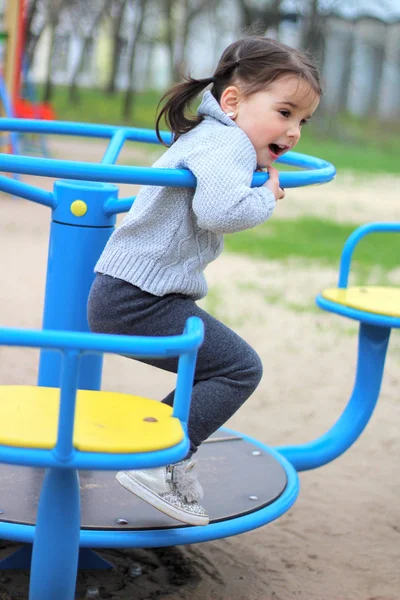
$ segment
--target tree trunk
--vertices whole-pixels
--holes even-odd
[[[41,36],[45,29],[46,25],[44,22],[41,28],[38,33],[34,35],[31,32],[29,39],[29,45],[26,46],[25,56],[26,58],[26,65],[24,65],[28,71],[34,61],[36,49]]]
[[[189,33],[190,25],[192,18],[189,9],[189,0],[183,0],[181,7],[182,12],[179,16],[179,23],[176,29],[179,33],[179,34],[175,36],[174,44],[173,65],[173,77],[174,81],[180,81],[185,71],[185,50]]]
[[[31,51],[31,47],[33,43],[35,47],[38,40],[35,40],[36,36],[33,34],[32,27],[34,17],[38,9],[39,0],[32,0],[28,5],[27,14],[25,24],[25,52],[28,59],[27,61],[29,66],[33,61],[33,54]]]
[[[138,0],[137,5],[138,16],[136,22],[133,33],[133,40],[131,45],[128,63],[128,74],[129,72],[128,86],[123,99],[123,111],[122,111],[124,120],[126,121],[130,118],[132,109],[135,90],[134,89],[134,67],[136,51],[138,42],[139,42],[143,27],[145,16],[145,0]]]
[[[54,50],[56,31],[56,25],[52,24],[51,28],[50,37],[49,52],[47,64],[47,69],[46,80],[44,89],[43,100],[45,102],[50,102],[53,93],[52,70],[52,66]]]
[[[85,58],[85,56],[89,48],[90,43],[93,39],[93,35],[85,37],[81,53],[77,64],[72,75],[69,86],[68,91],[68,96],[70,104],[78,104],[80,101],[77,82],[78,77],[81,72],[82,68]]]
[[[79,97],[77,83],[78,76],[81,72],[83,64],[91,42],[98,27],[106,13],[108,9],[108,4],[106,0],[103,6],[96,16],[90,28],[89,34],[85,37],[84,42],[80,56],[70,80],[69,91],[68,93],[70,102],[79,102]]]
[[[122,0],[118,7],[117,15],[113,22],[113,33],[112,37],[113,43],[112,54],[111,69],[108,83],[106,87],[106,93],[110,95],[114,94],[116,90],[116,79],[117,77],[119,64],[121,47],[121,37],[120,33],[126,6],[128,4],[128,0]]]
[[[271,17],[271,22],[270,27],[274,32],[274,38],[279,41],[280,32],[280,28],[281,16],[280,14],[281,0],[273,0],[273,1],[270,13]]]
[[[379,109],[381,86],[385,56],[385,46],[378,40],[377,43],[371,48],[372,60],[371,71],[370,76],[373,83],[370,94],[368,105],[368,116],[379,117]]]
[[[339,113],[340,111],[346,112],[349,99],[349,94],[350,84],[352,73],[353,63],[354,41],[354,31],[351,31],[345,43],[345,53],[346,59],[343,65],[343,70],[340,85],[341,94],[339,95],[338,108]]]
[[[50,33],[49,54],[47,64],[47,71],[43,99],[44,102],[50,102],[53,92],[52,71],[52,67],[55,43],[57,27],[64,9],[65,9],[68,0],[47,0],[47,18],[50,29]]]
[[[240,9],[242,20],[243,27],[247,30],[249,30],[250,29],[252,25],[254,20],[253,17],[253,10],[248,6],[246,1],[245,0],[241,0],[240,5]]]
[[[177,81],[181,79],[182,75],[185,71],[187,44],[190,36],[191,28],[194,20],[203,12],[212,6],[215,8],[217,4],[217,0],[205,0],[199,1],[196,6],[188,0],[185,0],[183,4],[183,11],[179,29],[181,32],[178,39],[175,44],[174,71],[174,79]]]
[[[175,28],[174,25],[174,19],[173,10],[174,0],[164,0],[164,15],[166,22],[166,42],[169,53],[169,57],[170,73],[172,80],[175,80],[175,65],[174,58],[175,52],[174,43],[175,37],[174,32]]]
[[[249,34],[256,34],[261,35],[269,28],[275,29],[275,37],[279,38],[279,28],[281,20],[280,8],[282,0],[272,0],[272,2],[264,7],[260,6],[260,2],[249,2],[249,0],[240,0],[239,5],[243,27],[246,29]]]
[[[311,0],[311,6],[310,13],[306,21],[305,27],[302,38],[302,47],[311,53],[319,66],[320,70],[322,70],[324,55],[324,43],[325,17],[320,13],[319,6],[319,0]]]
[[[145,67],[144,72],[145,72],[144,81],[146,89],[151,88],[153,84],[153,79],[152,75],[153,75],[152,67],[154,52],[155,47],[154,42],[147,42],[146,45],[145,60],[144,58],[145,63]]]

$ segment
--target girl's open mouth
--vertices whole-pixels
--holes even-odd
[[[277,158],[278,157],[282,154],[289,149],[289,146],[284,145],[280,145],[273,143],[272,143],[268,145],[268,147],[272,155]]]

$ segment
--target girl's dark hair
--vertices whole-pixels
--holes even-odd
[[[163,143],[160,133],[160,124],[162,117],[173,134],[173,141],[196,126],[204,119],[200,116],[188,116],[184,113],[191,103],[208,85],[212,84],[211,92],[219,103],[224,88],[240,81],[242,93],[248,96],[263,89],[281,76],[287,74],[296,75],[306,81],[318,95],[322,94],[318,70],[311,58],[305,53],[272,39],[258,36],[250,36],[230,44],[223,53],[212,77],[200,79],[195,79],[189,76],[182,82],[175,85],[163,95],[158,106],[158,113],[156,121],[156,131],[158,139]]]

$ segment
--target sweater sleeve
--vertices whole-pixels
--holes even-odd
[[[217,233],[233,233],[257,226],[267,220],[272,214],[276,201],[272,191],[265,187],[250,188],[256,161],[255,151],[250,141],[241,130],[233,128],[225,128],[223,135],[215,135],[211,133],[207,141],[200,144],[187,160],[187,168],[191,170],[198,181],[193,199],[193,210],[197,218],[199,227]]]

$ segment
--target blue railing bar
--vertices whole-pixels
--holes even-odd
[[[188,401],[191,397],[196,366],[197,348],[195,348],[189,353],[181,354],[179,358],[177,379],[178,383],[174,395],[173,412],[173,416],[179,419],[184,425],[188,424],[190,405]],[[184,332],[190,334],[194,334],[194,336],[201,326],[201,335],[204,336],[204,324],[193,316],[187,320]]]
[[[44,121],[32,119],[21,119],[5,118],[0,121],[0,131],[21,131],[23,132],[64,135],[76,135],[88,137],[103,138],[111,138],[117,133],[122,131],[126,140],[157,144],[161,144],[158,139],[154,130],[142,128],[121,128],[120,126],[110,125],[61,121]],[[300,153],[293,152],[289,152],[276,162],[279,162],[302,168],[311,168],[316,169],[333,168],[329,162]],[[161,135],[163,139],[167,144],[171,142],[172,137],[170,132],[162,131]]]
[[[380,391],[387,349],[391,330],[388,328],[360,323],[358,361],[356,372],[356,378],[351,396],[341,416],[331,428],[323,435],[309,443],[279,447],[275,448],[299,471],[314,469],[329,463],[345,452],[359,437],[367,425],[376,405]]]
[[[33,119],[21,119],[5,118],[0,120],[0,131],[16,131],[28,133],[34,133],[64,135],[70,135],[95,138],[112,138],[114,134],[121,130],[121,126],[63,121],[45,121]],[[129,128],[122,127],[127,140],[156,144],[160,144],[158,139],[154,130],[150,129],[129,127]],[[166,143],[170,143],[171,139],[171,132],[161,132],[162,137]]]
[[[315,179],[316,174],[300,173],[280,173],[280,182],[283,187],[288,188],[300,187],[309,185],[313,183],[310,179]],[[105,214],[110,215],[128,212],[137,196],[122,198],[115,200],[110,200],[105,207]],[[335,177],[336,171],[334,167],[325,161],[320,161],[320,163],[330,165],[327,167],[319,168],[318,173],[318,183],[327,183]],[[269,177],[267,173],[255,173],[252,182],[252,187],[258,187],[267,181]],[[300,166],[292,157],[291,162],[285,161],[288,164]],[[304,167],[309,167],[309,162],[303,164]],[[187,172],[183,170],[181,172]]]
[[[327,168],[331,168],[335,169],[332,164],[325,160],[298,152],[290,151],[285,154],[275,162],[277,163],[286,164],[291,166],[295,166],[301,168],[322,169]]]
[[[159,169],[148,167],[142,167],[119,165],[105,165],[101,164],[51,159],[37,157],[15,156],[0,153],[0,170],[8,172],[17,172],[26,174],[68,179],[91,180],[99,182],[162,185],[177,187],[195,187],[196,181],[194,176],[187,170]]]
[[[0,130],[32,132],[33,133],[48,133],[65,135],[77,135],[89,137],[111,138],[116,134],[124,135],[126,140],[158,144],[160,143],[154,130],[138,128],[121,128],[117,126],[103,125],[57,121],[42,121],[31,119],[3,119],[0,124]],[[302,168],[315,169],[319,171],[318,176],[298,173],[281,173],[281,184],[285,187],[301,186],[319,183],[326,183],[332,180],[336,173],[335,168],[327,161],[299,153],[289,152],[278,161],[282,163]],[[110,182],[131,183],[140,183],[147,184],[152,182],[147,180],[115,179],[108,179]],[[64,171],[54,174],[57,176],[83,179],[81,172],[69,174]],[[262,185],[268,177],[263,174],[258,174],[259,179],[253,180],[253,186]],[[171,142],[171,133],[163,131],[161,135],[166,143]],[[92,176],[99,181],[107,181],[107,175],[100,179],[98,170]],[[26,171],[20,171],[18,165],[9,172],[29,173]],[[186,183],[181,183],[178,187],[192,187]],[[160,181],[154,185],[171,185]],[[86,177],[90,178],[93,172],[92,170]],[[40,174],[37,172],[28,172],[32,174]],[[45,176],[53,176],[49,172]],[[5,165],[1,162],[0,169]],[[88,167],[92,166],[89,162]]]
[[[329,167],[319,168],[314,168],[308,171],[288,172],[280,172],[279,177],[280,185],[285,188],[303,187],[304,186],[327,183],[333,180],[336,174],[335,166],[331,165]],[[268,181],[268,174],[264,172],[256,172],[253,177],[252,182],[252,187],[257,187]],[[285,163],[294,166],[300,166],[293,160],[290,162]]]
[[[184,169],[177,170],[171,169],[160,169],[149,167],[141,167],[117,165],[108,165],[59,160],[35,157],[15,156],[0,153],[0,170],[8,172],[16,172],[28,174],[60,178],[86,180],[92,180],[100,182],[127,183],[133,183],[146,185],[180,187],[195,187],[196,179],[192,173]],[[281,173],[280,178],[281,185],[288,187],[307,185],[314,183],[323,183],[332,179],[334,175],[334,167],[306,172],[288,173]],[[262,185],[268,178],[267,173],[255,173],[252,182],[252,186]]]
[[[119,129],[113,136],[102,159],[101,164],[114,164],[116,161],[120,153],[126,139],[127,130]]]
[[[57,442],[53,452],[57,460],[66,461],[70,460],[74,451],[73,440],[76,399],[80,361],[80,356],[78,352],[74,350],[68,350],[64,355],[61,375],[60,388],[60,402],[58,424]]]
[[[104,211],[107,216],[128,212],[137,197],[135,196],[125,198],[121,199],[117,199],[111,198],[107,200],[104,207]]]
[[[139,357],[153,357],[176,356],[180,353],[190,351],[200,346],[203,340],[203,326],[200,319],[195,316],[196,327],[192,326],[191,331],[180,335],[160,337],[134,336],[103,334],[96,334],[85,332],[79,332],[52,330],[28,330],[13,328],[0,328],[0,345],[31,347],[53,349],[53,350],[68,349],[91,353],[101,352],[123,354],[133,354]]]
[[[11,179],[8,177],[0,175],[0,191],[24,198],[49,207],[54,209],[56,206],[56,202],[53,193],[19,181]]]
[[[356,246],[362,238],[371,233],[378,232],[400,232],[400,223],[382,222],[376,222],[363,225],[354,230],[350,235],[346,241],[342,251],[340,262],[338,285],[339,288],[346,288],[348,284],[350,266],[353,253]]]

